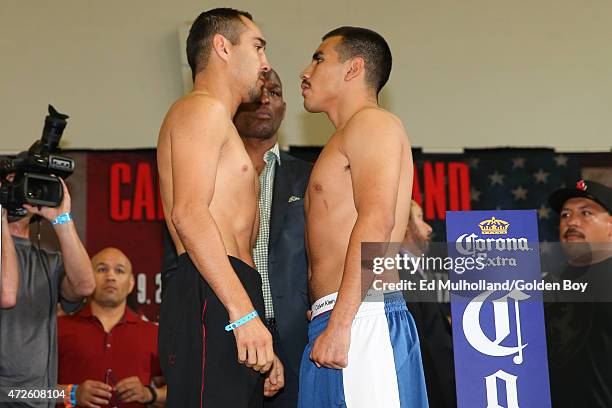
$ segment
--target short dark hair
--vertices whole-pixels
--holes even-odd
[[[221,34],[234,45],[239,43],[240,34],[243,32],[244,25],[240,18],[242,16],[252,21],[252,16],[247,12],[229,8],[216,8],[204,12],[199,15],[191,26],[187,40],[186,50],[188,62],[192,71],[192,78],[195,79],[196,73],[204,69],[208,61],[212,45],[212,40],[215,34]]]
[[[379,34],[371,30],[358,27],[344,26],[333,30],[326,34],[322,40],[337,36],[341,36],[341,41],[336,48],[342,63],[350,58],[359,57],[363,58],[365,63],[366,75],[366,83],[375,89],[377,95],[388,80],[391,71],[392,63],[392,57],[390,49],[384,38]]]

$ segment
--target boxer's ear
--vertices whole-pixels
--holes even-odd
[[[229,42],[223,35],[219,34],[214,34],[212,44],[212,49],[222,60],[227,61],[232,48],[229,47]]]
[[[345,81],[349,81],[360,76],[365,73],[365,63],[362,57],[355,57],[347,60],[348,67],[347,71],[345,75]]]

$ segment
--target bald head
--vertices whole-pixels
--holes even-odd
[[[92,257],[92,265],[95,271],[97,263],[103,263],[107,260],[112,259],[116,261],[119,265],[124,267],[130,275],[132,272],[132,265],[127,255],[117,248],[113,247],[108,247],[100,251]]]
[[[280,77],[277,72],[273,69],[270,69],[270,70],[263,73],[262,75],[264,79],[265,80],[269,80],[276,81],[281,88],[282,90],[282,83]]]
[[[245,140],[251,139],[260,140],[270,140],[275,144],[277,140],[277,133],[285,116],[286,104],[283,98],[282,89],[282,84],[279,75],[273,70],[262,73],[262,87],[259,99],[250,103],[244,103],[240,105],[234,117],[234,123],[240,136]]]
[[[96,284],[96,288],[92,296],[92,301],[106,307],[116,307],[125,305],[126,298],[132,290],[134,285],[134,280],[131,262],[124,252],[114,247],[110,247],[102,250],[92,257],[92,265],[94,272]]]

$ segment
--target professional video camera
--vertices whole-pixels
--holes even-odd
[[[63,190],[59,177],[66,178],[74,172],[75,162],[70,158],[55,154],[60,152],[58,145],[67,122],[68,116],[60,113],[50,104],[48,108],[49,113],[46,117],[41,139],[35,142],[28,150],[15,155],[0,158],[0,179],[2,183],[0,187],[0,204],[8,210],[9,219],[14,221],[26,215],[28,211],[21,207],[25,204],[36,206],[58,207],[63,200]],[[7,176],[14,173],[12,181],[7,180]]]

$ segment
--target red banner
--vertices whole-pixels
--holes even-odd
[[[418,166],[414,165],[414,172],[412,198],[423,207],[424,218],[429,221],[436,220],[445,220],[446,211],[467,211],[471,209],[470,196],[470,185],[469,168],[467,164],[457,161],[423,161],[420,175]]]
[[[122,250],[132,262],[136,285],[129,301],[131,307],[151,320],[157,321],[161,299],[162,229],[163,211],[159,195],[157,170],[154,150],[124,152],[90,152],[87,156],[87,229],[86,243],[87,249],[92,256],[103,248],[111,246]]]

